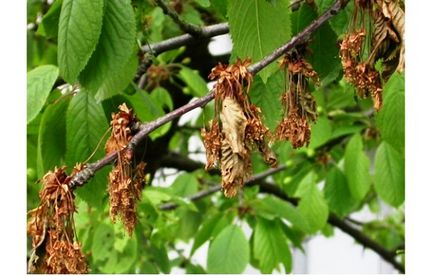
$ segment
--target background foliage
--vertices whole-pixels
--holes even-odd
[[[93,273],[170,273],[173,267],[183,268],[188,273],[242,273],[249,264],[264,273],[275,271],[290,273],[292,267],[291,254],[294,248],[303,248],[303,240],[314,234],[332,236],[334,231],[328,220],[331,213],[342,219],[366,207],[377,214],[384,203],[393,209],[386,218],[362,223],[359,230],[392,253],[404,246],[404,75],[395,73],[384,87],[384,105],[380,112],[374,113],[371,99],[356,99],[354,89],[342,79],[342,70],[338,54],[337,41],[347,29],[352,14],[353,0],[340,14],[318,29],[310,39],[308,59],[320,76],[321,84],[313,93],[318,104],[319,118],[313,128],[310,146],[294,151],[289,143],[275,143],[273,147],[281,164],[287,164],[288,168],[266,179],[280,188],[288,198],[297,200],[297,206],[260,190],[257,185],[245,187],[241,196],[229,200],[219,192],[193,202],[184,198],[219,183],[221,176],[205,172],[191,144],[200,138],[200,129],[213,115],[212,103],[200,110],[198,117],[180,125],[178,118],[153,132],[138,150],[135,158],[146,160],[150,183],[144,190],[138,208],[139,222],[131,239],[120,224],[112,224],[109,219],[106,186],[109,167],[99,171],[88,184],[77,190],[76,232]],[[27,206],[29,210],[37,206],[40,185],[35,182],[56,166],[67,165],[70,169],[78,162],[83,162],[98,148],[89,161],[94,161],[104,157],[103,146],[111,117],[120,103],[125,102],[132,107],[142,122],[151,121],[207,92],[207,75],[218,62],[228,63],[238,57],[250,57],[258,61],[295,35],[332,4],[332,0],[316,0],[310,6],[304,3],[293,12],[286,0],[210,1],[206,0],[170,1],[170,5],[186,22],[200,26],[228,21],[234,49],[230,55],[211,56],[207,47],[210,39],[200,39],[192,44],[154,55],[140,51],[140,47],[185,33],[153,1],[105,0],[56,0],[51,3],[41,0],[27,0],[27,63]],[[284,88],[284,75],[274,63],[255,76],[250,97],[261,108],[266,125],[273,130],[282,116],[275,108],[280,106],[280,94]],[[202,246],[208,246],[207,265],[203,267],[191,261],[194,252]],[[169,185],[156,185],[165,181],[166,168],[175,168],[177,173],[174,182]],[[253,173],[259,173],[268,169],[258,154],[253,159]],[[161,203],[175,202],[180,206],[173,210],[161,210]],[[191,252],[182,252],[179,242],[192,244]],[[144,85],[139,83],[144,72],[146,77]],[[167,256],[169,252],[175,252],[176,258]],[[152,67],[143,68],[151,60]],[[251,235],[242,230],[250,228]]]

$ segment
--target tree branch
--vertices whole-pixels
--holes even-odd
[[[199,37],[203,35],[202,32],[203,29],[200,27],[189,23],[182,20],[178,14],[169,7],[161,0],[154,0],[157,5],[162,9],[164,13],[171,17],[174,22],[185,32],[191,34],[192,36],[196,36]]]
[[[304,43],[315,30],[345,7],[349,0],[337,0],[334,5],[315,20],[301,32],[295,36],[288,42],[260,61],[250,66],[249,71],[254,75],[281,56],[287,51],[300,43]],[[173,111],[151,122],[140,125],[138,134],[137,132],[128,145],[128,148],[133,150],[148,134],[157,128],[194,109],[205,105],[214,98],[214,90],[211,90],[208,94]],[[117,153],[111,153],[102,159],[90,164],[86,164],[85,169],[76,174],[70,182],[68,186],[72,189],[85,184],[98,170],[114,161],[116,157]]]
[[[405,269],[400,263],[395,260],[396,255],[394,251],[389,251],[380,244],[370,238],[358,229],[354,228],[341,219],[334,213],[329,213],[328,223],[339,229],[352,237],[362,245],[367,248],[369,248],[375,252],[402,273],[405,273]],[[280,187],[262,180],[268,176],[284,170],[289,167],[286,165],[282,165],[277,168],[268,170],[252,177],[246,183],[247,186],[259,185],[261,193],[265,193],[273,195],[289,203],[289,204],[298,205],[298,199],[289,197]],[[213,194],[221,189],[221,185],[217,184],[206,190],[201,191],[186,198],[191,201],[196,201]],[[167,203],[160,205],[159,209],[164,211],[176,209],[179,205],[175,203]]]
[[[179,36],[167,39],[163,41],[142,46],[141,50],[145,53],[151,53],[157,55],[163,52],[174,49],[192,43],[196,41],[198,37],[196,37],[188,33]],[[220,23],[201,28],[201,36],[198,38],[203,38],[203,39],[225,34],[229,32],[229,27],[228,23]]]
[[[163,52],[181,47],[181,46],[189,44],[194,42],[200,39],[205,39],[216,36],[226,34],[229,32],[229,25],[226,21],[225,23],[220,23],[204,27],[192,26],[201,29],[197,31],[201,34],[199,36],[185,29],[186,34],[167,39],[160,42],[154,43],[148,45],[144,45],[141,49],[143,53],[151,53],[157,55]],[[296,11],[301,6],[301,2],[306,0],[296,0],[290,5],[292,11]]]

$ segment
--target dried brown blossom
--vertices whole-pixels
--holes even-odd
[[[263,123],[261,119],[261,112],[259,108],[249,102],[248,94],[252,80],[252,74],[248,71],[249,59],[242,61],[238,59],[233,65],[225,65],[219,64],[214,68],[209,76],[211,80],[216,80],[215,89],[215,115],[208,130],[203,129],[202,134],[207,154],[207,161],[206,170],[216,165],[217,161],[220,161],[222,176],[222,184],[225,196],[230,197],[235,196],[238,190],[244,185],[244,181],[251,175],[251,164],[250,157],[252,146],[256,146],[262,155],[266,163],[272,166],[277,166],[277,159],[266,141],[269,130]]]
[[[112,115],[112,133],[106,144],[106,153],[110,153],[114,151],[118,151],[118,157],[114,167],[109,175],[109,181],[108,190],[110,198],[110,217],[114,223],[119,215],[129,235],[131,235],[137,222],[136,207],[136,202],[140,199],[140,195],[145,183],[145,174],[144,176],[145,163],[142,162],[134,166],[133,163],[133,153],[127,146],[133,135],[132,131],[133,127],[137,122],[135,115],[124,103],[119,108],[119,112]]]
[[[28,267],[28,272],[31,273],[82,274],[88,272],[88,267],[84,256],[81,251],[79,243],[75,239],[73,214],[75,211],[74,196],[68,185],[73,175],[79,171],[78,168],[74,170],[71,176],[68,176],[65,171],[66,167],[56,168],[45,175],[42,180],[43,187],[39,194],[40,200],[39,206],[29,212],[30,217],[27,227],[28,234],[32,237],[32,251]]]
[[[320,83],[317,73],[313,70],[312,66],[295,51],[287,54],[281,62],[281,68],[284,68],[287,74],[287,79],[289,87],[282,95],[281,100],[284,112],[283,120],[278,125],[275,131],[275,138],[279,140],[289,140],[294,148],[298,148],[309,144],[310,140],[310,133],[311,129],[308,120],[315,122],[317,118],[316,107],[316,103],[314,98],[308,90],[307,85],[308,78],[316,84]]]
[[[373,100],[375,110],[378,111],[382,105],[382,98],[383,82],[387,81],[394,71],[402,71],[404,68],[404,54],[405,50],[404,39],[404,12],[397,1],[393,0],[378,0],[364,1],[358,0],[356,3],[356,9],[354,15],[354,19],[350,27],[350,32],[344,38],[340,46],[340,55],[344,72],[344,76],[350,83],[356,87],[359,97],[365,97],[370,94]],[[373,26],[373,31],[371,37],[367,40],[365,29],[366,22],[371,22]],[[379,60],[382,60],[382,73],[378,72],[375,67]],[[367,52],[367,58],[363,56],[363,52]],[[361,15],[360,19],[356,20],[360,13]],[[365,20],[365,16],[368,16],[368,20]]]

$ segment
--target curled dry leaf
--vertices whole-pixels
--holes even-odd
[[[252,74],[248,71],[249,59],[242,61],[238,59],[234,64],[228,65],[219,64],[214,68],[209,76],[211,80],[216,80],[215,89],[215,115],[213,120],[211,121],[209,130],[202,129],[201,134],[204,140],[207,157],[207,163],[205,168],[208,169],[220,162],[222,174],[222,184],[225,196],[230,197],[235,196],[238,190],[244,185],[244,181],[251,175],[251,165],[250,156],[252,146],[256,146],[263,157],[266,163],[272,166],[277,166],[277,159],[266,141],[269,130],[263,123],[261,119],[261,112],[259,108],[249,102],[248,94],[252,80]]]
[[[133,135],[132,128],[137,122],[136,115],[123,103],[119,108],[119,112],[112,115],[112,133],[106,144],[106,153],[110,153],[116,151],[118,155],[115,165],[109,175],[109,181],[108,190],[110,198],[110,217],[114,223],[117,217],[120,217],[129,235],[131,235],[137,222],[136,203],[140,198],[141,192],[145,184],[145,174],[144,176],[145,163],[142,162],[134,166],[133,163],[133,153],[127,146]]]
[[[32,251],[28,266],[28,273],[53,273],[57,274],[88,273],[88,267],[84,256],[80,248],[80,243],[75,239],[73,213],[75,212],[74,195],[67,185],[74,175],[79,171],[81,166],[77,166],[70,177],[65,172],[66,167],[56,168],[45,175],[42,180],[43,187],[39,194],[40,200],[39,206],[29,212],[30,217],[27,227],[28,234],[32,237]]]

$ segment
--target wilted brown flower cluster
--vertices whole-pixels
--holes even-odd
[[[44,273],[67,274],[78,273],[82,274],[88,272],[88,267],[84,256],[81,251],[79,243],[75,238],[73,214],[75,211],[74,196],[72,192],[68,187],[68,184],[74,174],[78,172],[81,168],[77,166],[70,177],[65,172],[66,167],[59,168],[55,168],[54,172],[50,171],[43,177],[42,181],[43,187],[39,194],[40,200],[40,205],[35,209],[29,211],[30,217],[27,228],[28,233],[32,238],[32,251],[28,267],[28,273]]]
[[[276,140],[289,140],[295,149],[309,144],[310,140],[311,130],[308,120],[315,121],[317,117],[315,100],[307,88],[307,81],[310,79],[317,83],[319,82],[317,73],[313,70],[312,66],[295,51],[287,54],[281,62],[281,67],[285,68],[289,87],[282,95],[281,99],[284,115],[282,120],[277,127],[275,133]]]
[[[350,32],[344,38],[340,46],[340,54],[345,78],[356,87],[359,97],[365,97],[370,94],[373,99],[375,110],[379,110],[382,105],[382,94],[383,86],[381,78],[385,81],[397,70],[402,71],[404,67],[404,13],[397,2],[393,0],[366,0],[362,1],[356,1],[356,8],[353,22],[350,28]],[[371,39],[366,40],[365,22],[364,17],[367,13],[369,20],[373,22],[373,30]],[[375,69],[375,65],[381,59],[383,69],[381,74]],[[363,60],[363,51],[367,51],[368,55],[367,59]],[[369,49],[363,49],[366,44]],[[365,41],[371,41],[370,45]],[[361,19],[357,21],[359,15]]]
[[[137,222],[136,207],[136,201],[140,199],[141,192],[145,184],[145,176],[144,171],[145,167],[145,163],[141,162],[133,167],[133,153],[127,146],[132,137],[132,128],[137,120],[132,110],[127,107],[125,103],[119,106],[119,112],[112,115],[112,133],[105,146],[106,153],[110,153],[115,151],[119,151],[115,166],[109,175],[109,181],[108,190],[110,198],[110,214],[112,221],[116,221],[116,219],[119,215],[130,236],[131,235]]]
[[[215,87],[215,114],[214,118],[210,123],[210,130],[202,129],[201,133],[204,141],[207,157],[207,161],[206,170],[216,165],[219,160],[222,176],[222,185],[225,196],[230,197],[235,196],[244,183],[251,174],[251,162],[250,158],[252,147],[255,144],[262,155],[266,163],[272,166],[277,166],[277,160],[274,154],[271,150],[266,140],[269,130],[262,122],[260,118],[261,112],[259,108],[249,102],[248,94],[252,80],[252,76],[246,67],[250,64],[250,60],[242,61],[238,59],[233,65],[225,65],[219,64],[214,68],[209,76],[211,80],[217,80]]]

